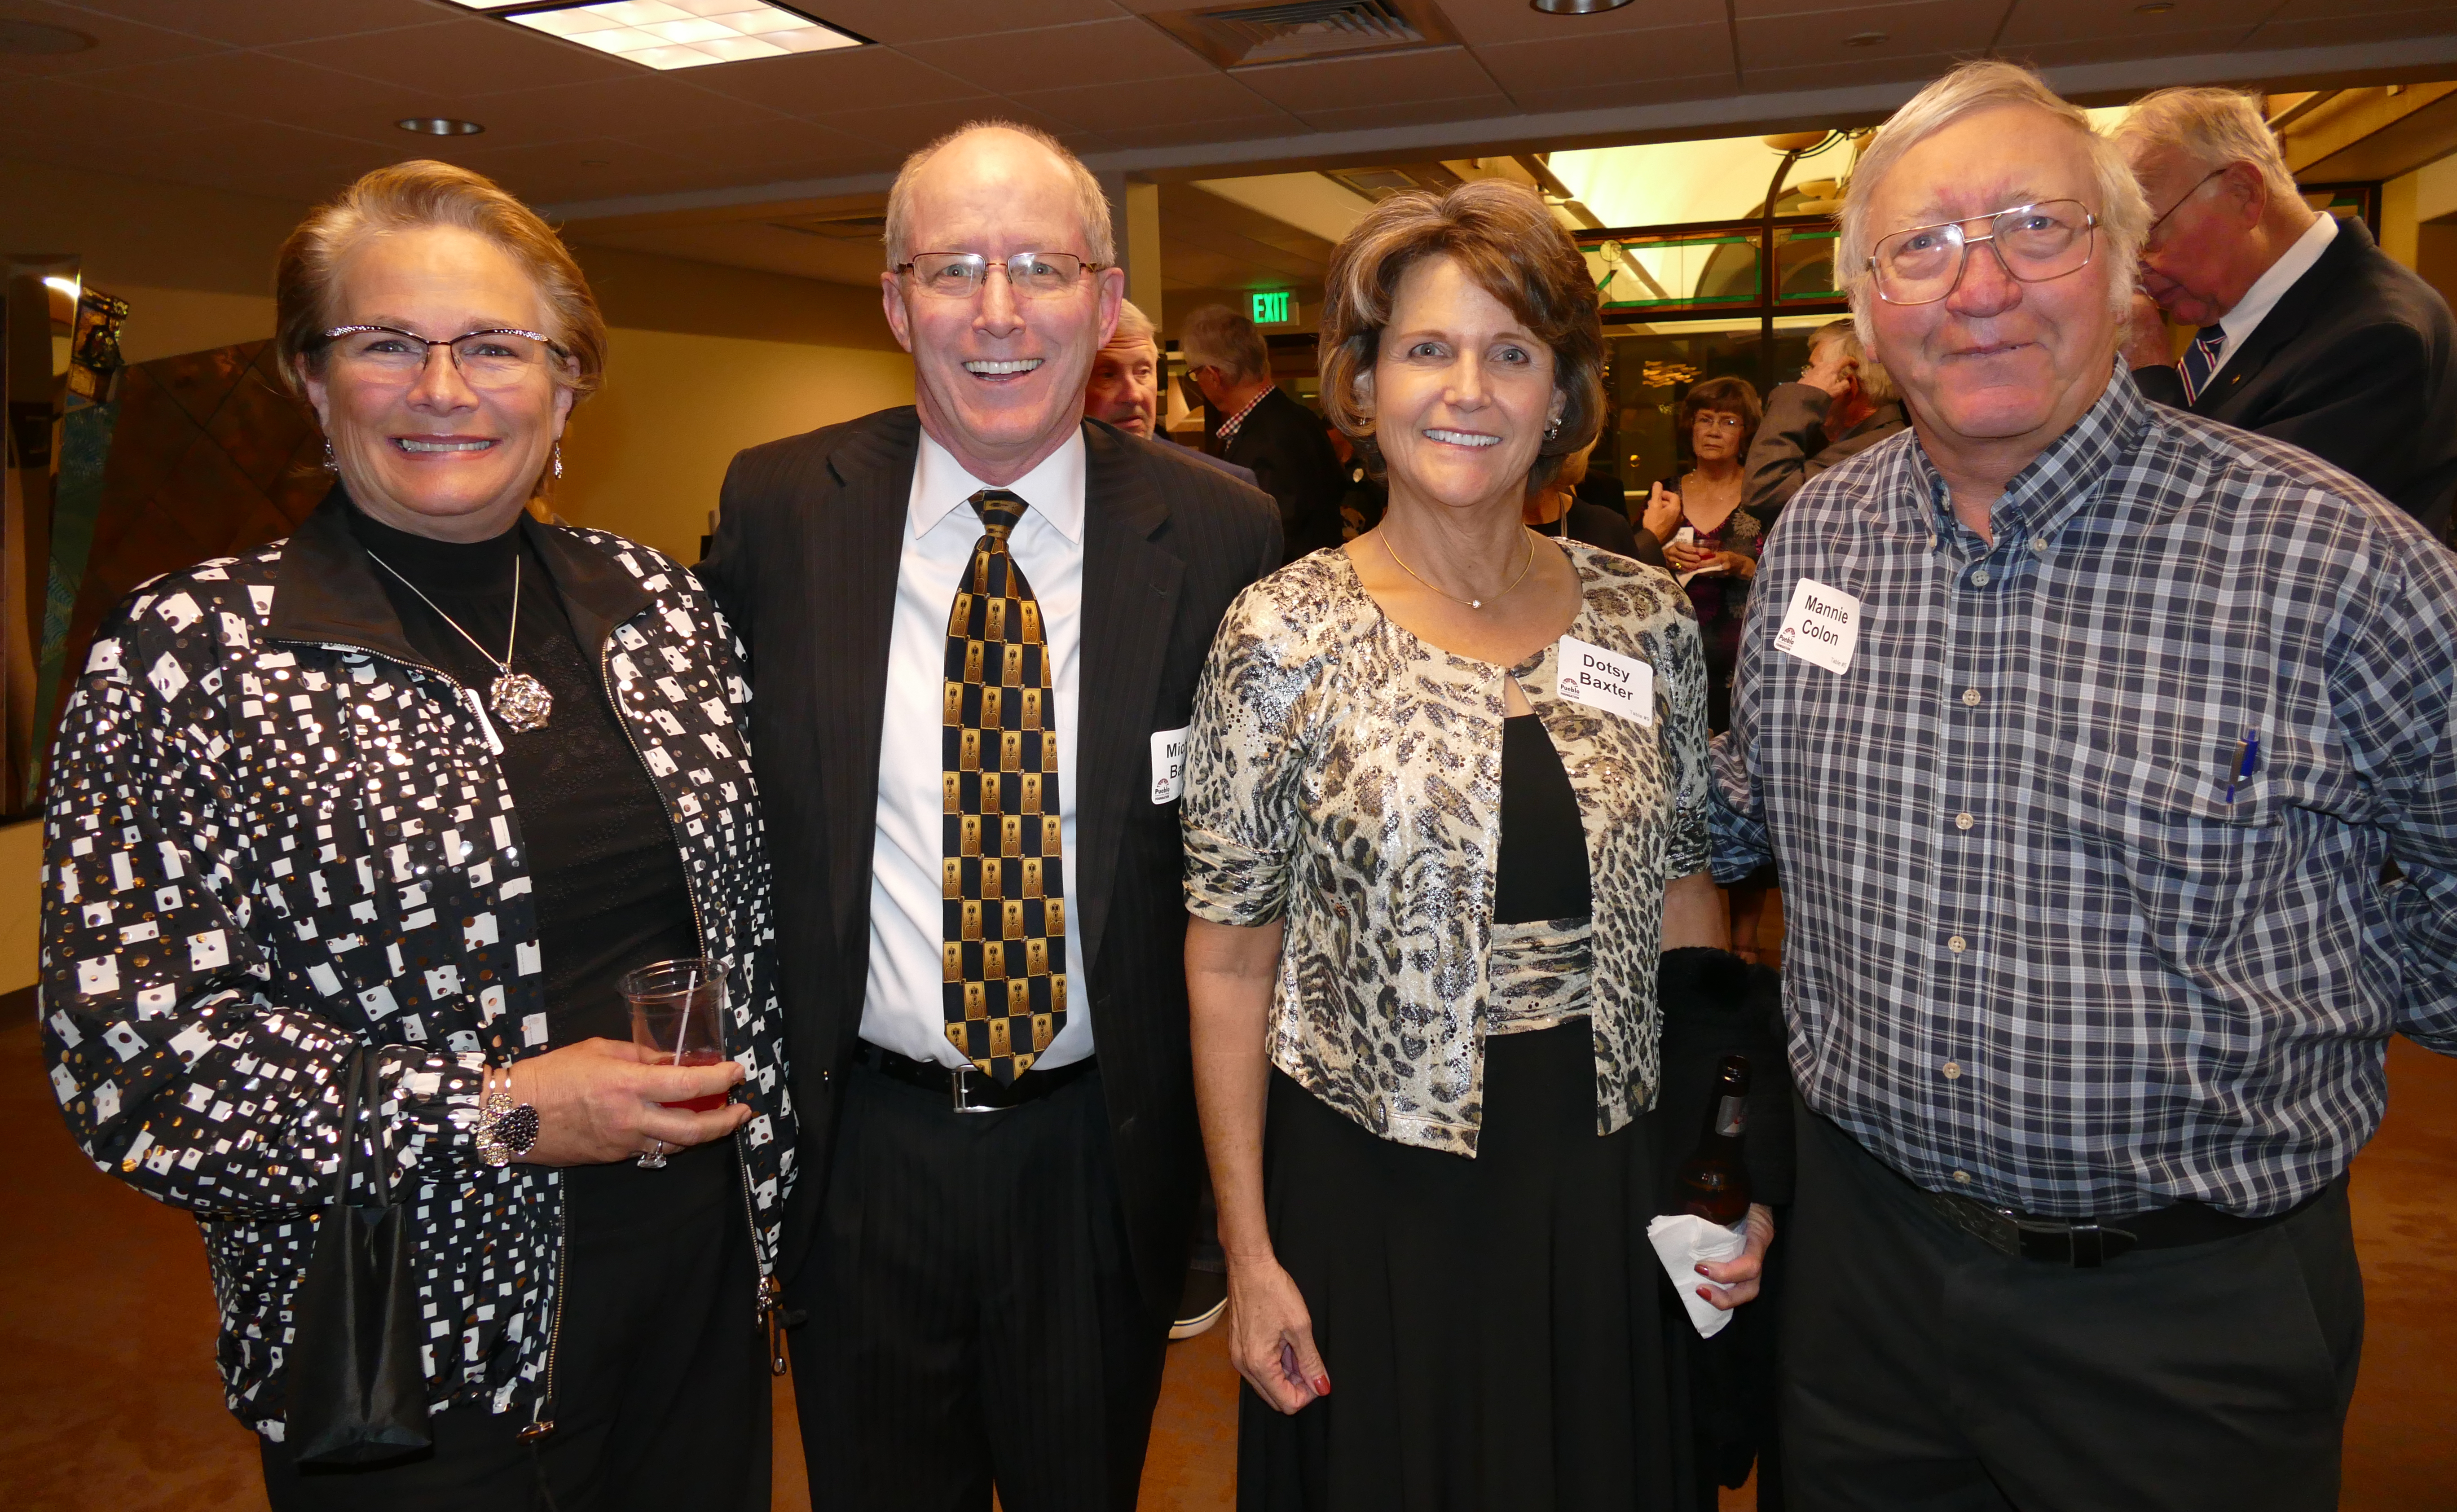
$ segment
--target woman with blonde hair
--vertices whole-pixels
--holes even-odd
[[[220,1362],[232,1412],[258,1434],[275,1508],[766,1507],[774,1257],[794,1142],[740,665],[708,595],[678,563],[612,535],[539,523],[526,506],[561,465],[563,424],[602,370],[606,330],[578,266],[538,216],[479,174],[432,161],[373,171],[305,219],[281,249],[277,284],[280,369],[322,423],[334,487],[290,539],[155,580],[107,620],[67,704],[52,780],[44,912],[46,1049],[71,1130],[97,1166],[199,1217],[221,1312]],[[393,1208],[414,1340],[360,1326],[306,1278],[325,1224],[359,1224],[341,1205]],[[690,960],[726,987],[714,1064],[652,1063],[635,1050],[620,979],[660,960]],[[385,1343],[414,1362],[360,1419],[336,1416],[334,1360]]]
[[[1381,523],[1339,550],[1315,553],[1246,590],[1224,621],[1195,702],[1184,807],[1196,1092],[1229,1268],[1230,1356],[1244,1379],[1238,1498],[1246,1509],[1672,1507],[1690,1497],[1686,1440],[1674,1433],[1682,1377],[1645,1231],[1661,1205],[1662,1154],[1694,1133],[1656,1128],[1667,1030],[1722,1013],[1741,978],[1706,865],[1705,670],[1686,601],[1660,569],[1527,527],[1523,508],[1599,432],[1603,343],[1582,258],[1534,194],[1490,180],[1384,200],[1334,249],[1326,283],[1323,395],[1328,415],[1391,487]],[[1753,1297],[1772,1223],[1756,1208],[1745,1254],[1695,1279],[1724,1308]]]

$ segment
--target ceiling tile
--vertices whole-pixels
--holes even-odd
[[[2137,0],[2019,0],[1996,39],[2000,47],[2121,37],[2137,43],[2143,53],[2172,53],[2179,51],[2175,38],[2200,37],[2232,29],[2239,39],[2278,7],[2278,0],[2179,0],[2172,10],[2155,14],[2140,14]]]
[[[649,122],[661,132],[721,129],[754,131],[781,120],[778,113],[743,101],[699,89],[683,74],[643,72],[621,79],[464,96],[457,111],[487,127],[488,145],[556,141],[592,135],[633,135]]]
[[[2457,18],[2446,4],[2431,5],[2413,0],[2287,0],[2276,10],[2273,21],[2279,23],[2298,22],[2336,16],[2407,15],[2435,15],[2444,23],[2443,30],[2457,31]]]
[[[1641,88],[1622,83],[1519,91],[1516,96],[1520,107],[1530,113],[1557,113],[1629,108],[1635,105],[1722,97],[1737,93],[1737,81],[1729,72],[1648,80]]]
[[[1299,120],[1314,131],[1339,132],[1512,117],[1521,113],[1521,107],[1505,93],[1491,92],[1446,100],[1411,102],[1393,105],[1352,105],[1299,112]]]
[[[1641,0],[1610,11],[1586,16],[1552,15],[1538,11],[1525,0],[1441,0],[1441,10],[1463,40],[1474,44],[1526,41],[1579,41],[1619,31],[1659,29],[1687,25],[1723,25],[1726,15],[1724,0]]]
[[[2217,30],[2160,33],[2154,37],[2098,36],[2049,42],[2004,44],[1997,51],[2006,57],[2041,69],[2101,62],[2129,61],[2151,57],[2230,51],[2244,43],[2249,28],[2235,26]]]
[[[361,77],[258,51],[231,51],[79,75],[79,82],[89,87],[162,102],[258,115],[274,114],[290,121],[293,112],[372,108],[381,112],[388,98],[407,96],[407,92]],[[409,97],[423,100],[433,97],[421,93]]]
[[[979,120],[1012,119],[1056,133],[1075,130],[1074,124],[1052,117],[1003,98],[984,95],[965,99],[835,113],[825,117],[823,123],[855,134],[899,154],[919,149],[941,135]]]
[[[80,8],[232,46],[260,46],[431,23],[438,19],[435,8],[419,0],[76,0]]]
[[[1174,79],[1128,82],[1012,93],[1007,97],[1029,109],[1097,131],[1131,131],[1142,125],[1174,124],[1271,113],[1270,106],[1232,78],[1217,73]]]
[[[229,123],[232,117],[217,112],[99,92],[69,80],[46,78],[19,79],[0,79],[0,131],[13,135],[56,135],[67,141],[114,141],[183,132],[209,132]]]
[[[1149,23],[1137,19],[1120,19],[907,46],[899,51],[997,92],[1216,73],[1211,64]]]
[[[1253,140],[1286,136],[1301,129],[1295,121],[1287,114],[1276,112],[1266,115],[1122,130],[1110,133],[1126,149],[1163,147]]]
[[[683,158],[716,164],[802,165],[840,159],[868,161],[879,155],[878,145],[853,134],[815,123],[776,116],[754,128],[729,126],[670,132],[654,121],[641,121],[624,134],[624,140]]]
[[[1969,0],[1920,0],[1916,3],[1738,21],[1739,50],[1744,75],[1752,92],[1761,87],[1760,74],[1767,71],[1833,64],[1872,66],[1899,58],[1984,50],[2002,13],[1994,4],[1975,4]],[[1881,34],[1886,40],[1865,47],[1846,46],[1848,37]]]
[[[803,54],[788,58],[758,60],[703,70],[707,78],[695,81],[711,91],[798,116],[813,117],[847,111],[908,106],[974,97],[984,92],[974,86],[882,46]]]
[[[708,164],[635,143],[591,138],[559,143],[453,151],[448,159],[485,174],[526,200],[541,203],[657,192],[708,185],[712,181]]]
[[[1384,101],[1412,102],[1494,93],[1496,82],[1466,49],[1455,47],[1239,70],[1232,75],[1259,94],[1293,111],[1341,108]]]
[[[2446,7],[2431,10],[2364,15],[2353,14],[2302,18],[2286,14],[2266,23],[2252,35],[2245,46],[2263,50],[2337,45],[2457,34],[2457,15]]]
[[[126,21],[114,16],[36,0],[10,0],[0,6],[0,16],[65,28],[95,39],[96,46],[79,52],[56,54],[0,54],[0,74],[31,76],[68,75],[213,51],[216,45],[179,32]]]
[[[1513,93],[1620,83],[1627,86],[1630,104],[1644,104],[1646,82],[1727,72],[1733,67],[1728,28],[1718,24],[1609,33],[1587,39],[1492,45],[1476,50],[1486,68],[1502,86]]]
[[[472,15],[449,17],[431,25],[283,45],[267,50],[282,56],[386,82],[449,95],[643,76],[648,70],[494,19]]]
[[[1127,12],[1112,0],[1001,0],[998,4],[917,3],[913,0],[796,0],[797,8],[821,20],[878,42],[898,45],[1084,22],[1117,19]]]

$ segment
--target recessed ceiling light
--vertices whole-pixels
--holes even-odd
[[[471,121],[442,117],[411,117],[398,120],[396,124],[399,129],[408,132],[444,137],[481,134],[485,129],[482,124]]]
[[[1889,40],[1889,34],[1882,31],[1869,31],[1857,33],[1844,39],[1843,45],[1851,48],[1866,48],[1881,45]]]
[[[1530,0],[1531,7],[1538,11],[1550,14],[1580,15],[1600,13],[1619,9],[1628,4],[1631,0]]]
[[[512,23],[660,71],[864,46],[867,39],[765,0],[456,0],[468,9],[484,10]]]
[[[98,44],[93,36],[63,27],[14,19],[0,19],[0,53],[15,55],[53,55],[72,53],[92,49]]]

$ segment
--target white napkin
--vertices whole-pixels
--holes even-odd
[[[1647,1234],[1701,1338],[1711,1338],[1730,1321],[1732,1313],[1718,1309],[1697,1293],[1700,1286],[1729,1289],[1698,1274],[1696,1267],[1700,1263],[1727,1261],[1740,1256],[1745,1248],[1745,1224],[1727,1228],[1691,1215],[1656,1216],[1649,1224]]]

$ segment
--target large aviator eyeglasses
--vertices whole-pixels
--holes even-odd
[[[1965,220],[1920,226],[1889,234],[1877,242],[1869,261],[1879,298],[1902,307],[1944,300],[1959,282],[1971,248],[1986,244],[2010,278],[2029,284],[2068,276],[2089,264],[2094,254],[2098,218],[2076,200],[2057,199],[2018,206]],[[1986,235],[1971,235],[1963,228],[1980,220],[1989,225]]]
[[[432,348],[445,347],[462,378],[474,387],[489,389],[514,388],[529,380],[553,358],[569,359],[563,348],[545,334],[514,328],[487,328],[439,340],[389,326],[359,324],[338,326],[320,333],[337,359],[363,376],[407,383],[423,372]]]
[[[1012,296],[1022,299],[1054,296],[1074,288],[1083,273],[1105,267],[1071,254],[1029,251],[1017,253],[996,263],[980,254],[944,252],[916,254],[909,261],[897,265],[893,271],[910,275],[920,291],[932,296],[969,300],[985,289],[991,266],[1002,267]]]

